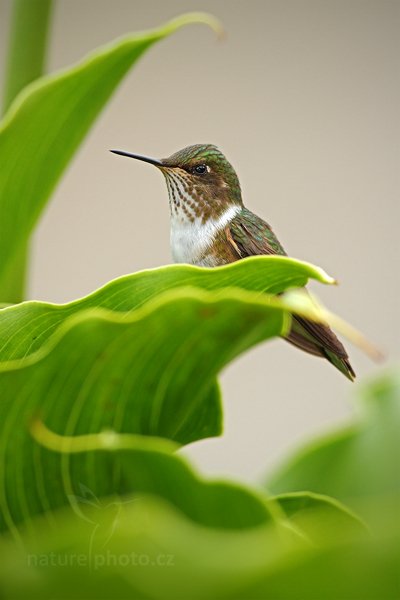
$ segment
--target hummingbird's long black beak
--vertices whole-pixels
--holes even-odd
[[[110,152],[123,156],[140,160],[149,163],[158,167],[164,166],[163,165],[163,164],[159,159],[155,159],[153,158],[140,155],[131,153],[125,151],[117,150],[110,150]]]

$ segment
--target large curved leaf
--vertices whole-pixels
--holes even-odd
[[[225,481],[207,481],[197,476],[183,457],[171,453],[180,446],[166,439],[127,434],[118,434],[110,431],[101,433],[67,437],[58,435],[48,429],[39,421],[34,421],[30,430],[34,438],[44,448],[63,454],[61,483],[64,488],[64,497],[68,498],[78,515],[85,517],[84,512],[90,506],[101,507],[100,499],[121,488],[130,494],[122,498],[115,495],[113,502],[120,509],[120,502],[127,504],[137,499],[138,495],[149,494],[160,497],[180,510],[191,520],[210,527],[237,529],[257,526],[275,519],[279,514],[275,501],[268,502],[265,497],[247,487]],[[96,462],[97,458],[104,474],[102,478],[96,469],[87,469],[85,463]],[[108,460],[113,463],[113,477],[104,466]],[[48,492],[49,506],[53,503],[53,491],[49,485]],[[46,472],[42,477],[43,482],[51,484]]]
[[[195,23],[205,23],[217,29],[219,24],[211,17],[200,13],[192,13],[173,20],[162,27],[139,34],[127,36],[90,54],[88,58],[77,65],[56,74],[41,78],[23,90],[11,107],[0,126],[0,291],[11,287],[12,271],[20,254],[24,252],[28,238],[49,196],[66,166],[93,122],[119,83],[131,67],[148,48],[186,24]],[[16,301],[20,299],[3,297],[1,301]]]
[[[330,498],[308,494],[296,494],[267,499],[251,488],[220,481],[206,481],[196,476],[182,457],[170,454],[175,445],[165,440],[106,432],[102,434],[68,437],[58,436],[36,421],[32,430],[34,437],[40,444],[63,455],[63,485],[74,510],[51,513],[52,519],[29,519],[20,530],[28,554],[21,560],[12,548],[8,548],[8,564],[13,563],[12,572],[24,573],[23,580],[30,583],[30,577],[34,576],[33,588],[43,598],[57,594],[53,579],[67,597],[75,597],[77,590],[87,589],[85,597],[108,596],[104,586],[110,585],[114,596],[146,598],[230,598],[242,590],[238,597],[247,599],[246,590],[263,576],[291,569],[293,563],[317,557],[325,547],[333,548],[365,539],[365,531],[355,517],[342,505]],[[85,484],[76,481],[77,470],[72,459],[76,455],[82,462],[97,455],[103,467],[107,459],[112,460],[118,476],[131,493],[124,496],[98,497],[101,492],[96,466],[86,473]],[[16,584],[0,560],[0,568],[14,591]],[[73,556],[81,556],[78,572]],[[54,489],[46,489],[50,504]],[[47,483],[47,473],[41,479]]]
[[[27,302],[0,310],[0,361],[11,360],[28,356],[39,349],[66,319],[82,310],[101,307],[120,313],[126,313],[138,308],[161,293],[184,286],[192,286],[211,291],[217,291],[229,287],[236,287],[251,291],[278,294],[292,287],[303,287],[310,278],[323,283],[330,283],[334,281],[321,269],[304,262],[285,257],[258,256],[246,259],[220,268],[208,269],[185,265],[174,265],[143,271],[117,279],[91,294],[79,300],[63,305],[58,305],[33,301]]]
[[[291,318],[281,299],[238,290],[221,291],[217,299],[213,293],[189,288],[171,291],[128,315],[113,313],[104,309],[87,310],[69,318],[40,350],[25,359],[0,363],[0,462],[4,467],[0,491],[0,505],[3,515],[3,527],[25,520],[28,516],[64,504],[65,497],[60,481],[60,458],[33,447],[28,431],[29,421],[38,414],[50,429],[60,434],[73,435],[98,432],[104,429],[163,437],[183,443],[220,433],[220,408],[215,395],[215,377],[226,364],[243,351],[265,339],[285,333]],[[105,495],[124,488],[111,464],[98,465],[98,459],[75,460],[74,472],[78,482],[94,477]]]

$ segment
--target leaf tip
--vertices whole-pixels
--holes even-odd
[[[322,268],[318,267],[317,268],[320,278],[320,282],[330,285],[337,285],[339,284],[338,280],[332,277],[325,272]]]
[[[205,12],[190,12],[179,16],[169,21],[166,26],[169,30],[176,30],[186,25],[191,24],[202,24],[206,25],[212,29],[216,35],[217,39],[221,40],[225,38],[226,34],[221,23],[217,18],[210,14]]]

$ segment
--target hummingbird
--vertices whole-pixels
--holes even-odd
[[[186,147],[167,158],[157,159],[119,150],[110,150],[114,153],[149,163],[157,167],[165,177],[168,191],[170,215],[170,238],[172,255],[175,262],[207,267],[221,266],[253,255],[287,255],[285,251],[269,224],[245,207],[243,203],[239,179],[233,167],[224,155],[214,144],[198,144]],[[310,354],[325,358],[344,374],[349,380],[354,380],[355,374],[343,345],[327,324],[313,322],[297,315],[293,315],[291,329],[285,338],[288,342]]]

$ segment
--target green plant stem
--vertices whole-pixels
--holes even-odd
[[[42,75],[44,66],[48,34],[48,28],[52,4],[52,0],[14,0],[12,21],[3,98],[3,113],[6,111],[18,93],[28,84]]]
[[[25,296],[25,287],[27,268],[29,256],[29,247],[24,245],[13,258],[13,259],[8,262],[7,268],[0,280],[0,303],[15,304],[21,302]]]
[[[52,0],[14,0],[11,30],[3,95],[3,114],[7,110],[18,93],[31,82],[42,75],[45,61],[49,24],[52,5]],[[5,302],[20,302],[24,299],[27,268],[29,256],[29,245],[19,251],[6,273],[0,281],[0,301]]]

